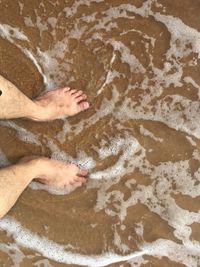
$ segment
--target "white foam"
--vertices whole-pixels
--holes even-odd
[[[93,255],[89,256],[77,254],[73,253],[74,252],[66,251],[65,247],[47,239],[47,238],[43,237],[39,237],[38,235],[32,233],[28,230],[22,227],[20,224],[10,217],[6,217],[0,221],[0,229],[7,231],[8,234],[12,236],[17,243],[19,245],[36,251],[43,255],[43,256],[56,261],[68,264],[74,264],[90,266],[92,267],[105,266],[112,263],[130,259],[137,256],[144,254],[143,252],[136,252],[131,255],[123,256],[118,255],[113,253],[106,253],[102,255],[98,256]]]
[[[120,77],[120,73],[114,70],[114,71],[109,70],[106,76],[106,77],[105,81],[101,87],[97,92],[97,95],[101,94],[103,92],[106,85],[111,84],[116,77]],[[111,65],[114,60],[113,58],[115,58],[115,57],[114,55],[112,59],[111,58],[111,63],[110,63]]]
[[[52,267],[54,266],[50,264],[49,260],[45,259],[41,259],[43,260],[38,260],[34,262],[33,266],[38,267],[42,267],[40,266],[45,267]]]
[[[27,49],[24,49],[24,52],[27,57],[32,61],[37,69],[41,75],[43,79],[44,85],[45,83],[46,88],[50,88],[51,83],[48,80],[48,79],[44,73],[41,67],[36,58],[33,54],[32,52]]]
[[[117,155],[121,149],[124,152],[120,155],[117,161],[114,165],[110,167],[105,170],[96,172],[97,173],[92,173],[90,176],[91,179],[111,179],[116,177],[120,177],[133,171],[135,167],[133,163],[132,158],[135,157],[135,166],[139,160],[143,157],[143,153],[142,152],[138,158],[134,155],[141,150],[141,147],[136,139],[130,137],[126,137],[125,139],[118,138],[113,141],[110,146],[111,147],[100,148],[99,152],[100,156],[100,158],[104,158],[111,155]],[[125,165],[125,162],[127,162],[127,165]]]
[[[174,41],[175,40],[181,40],[182,42],[182,46],[184,50],[181,51],[182,52],[181,56],[186,53],[192,52],[191,51],[191,49],[186,49],[185,45],[190,44],[192,45],[192,51],[198,54],[199,59],[200,57],[200,32],[199,32],[195,29],[191,27],[190,27],[182,22],[181,19],[168,15],[164,15],[159,13],[155,13],[154,16],[156,20],[165,24],[171,35],[171,39]],[[179,49],[176,53],[180,51]]]
[[[10,165],[10,163],[6,156],[0,148],[0,167],[5,167],[9,165]]]
[[[193,85],[193,87],[197,89],[197,93],[200,100],[200,87],[190,76],[186,76],[185,78],[184,76],[184,80],[185,82]]]
[[[141,244],[140,251],[124,257],[110,253],[98,256],[85,256],[66,252],[62,246],[45,238],[40,237],[23,228],[16,222],[9,218],[0,222],[0,226],[13,235],[18,243],[26,247],[35,249],[45,257],[58,261],[70,264],[80,264],[92,266],[101,266],[125,260],[140,264],[144,263],[143,255],[152,255],[159,258],[165,256],[176,262],[185,264],[189,267],[196,267],[200,264],[198,256],[200,253],[198,241],[189,241],[191,232],[190,224],[200,221],[199,213],[180,208],[171,195],[176,194],[183,194],[194,198],[199,195],[200,187],[197,182],[200,181],[200,168],[191,176],[189,161],[163,162],[156,166],[147,161],[146,152],[134,136],[124,135],[124,130],[130,130],[128,126],[125,127],[123,123],[129,119],[136,120],[142,119],[146,120],[159,121],[174,129],[185,133],[192,146],[196,147],[193,137],[200,138],[200,108],[199,99],[191,100],[184,96],[176,95],[162,97],[163,92],[170,87],[182,87],[190,83],[197,91],[197,98],[200,96],[199,85],[193,78],[188,76],[184,77],[184,67],[198,65],[196,56],[184,64],[181,59],[193,53],[197,53],[200,58],[200,33],[177,18],[152,11],[151,7],[154,1],[146,0],[140,8],[130,4],[122,4],[114,7],[108,6],[106,10],[102,12],[102,19],[97,21],[98,11],[86,16],[83,12],[78,18],[74,18],[72,27],[67,31],[63,40],[53,42],[49,50],[44,52],[39,48],[32,50],[31,48],[25,49],[21,46],[21,42],[26,43],[30,41],[22,30],[8,25],[0,25],[0,35],[16,45],[30,58],[41,74],[48,88],[56,87],[64,80],[66,71],[70,71],[72,62],[64,60],[68,48],[68,40],[75,37],[79,42],[84,34],[84,43],[89,49],[94,40],[100,40],[105,46],[112,45],[113,53],[109,64],[104,67],[107,75],[103,74],[100,78],[102,85],[95,90],[100,94],[104,92],[105,88],[112,91],[112,100],[103,99],[100,108],[89,118],[81,121],[73,126],[66,119],[62,130],[58,135],[56,140],[65,143],[67,133],[73,130],[74,136],[112,113],[112,117],[108,123],[112,128],[115,124],[115,119],[119,122],[117,128],[123,134],[112,139],[108,136],[108,141],[100,144],[100,148],[94,147],[101,161],[113,155],[117,158],[115,164],[106,169],[91,174],[91,179],[88,183],[87,188],[97,188],[97,202],[94,208],[96,212],[104,210],[107,216],[118,216],[119,221],[124,221],[126,217],[128,208],[140,202],[172,227],[174,236],[180,240],[182,245],[162,238],[150,243]],[[123,103],[117,102],[122,99],[115,85],[115,78],[124,78],[123,74],[114,69],[115,56],[119,54],[121,62],[128,65],[132,75],[139,73],[145,74],[146,70],[134,53],[123,41],[123,36],[133,31],[141,37],[144,45],[144,51],[149,60],[148,67],[152,72],[153,79],[144,74],[142,83],[133,85],[129,83],[126,94],[139,87],[142,92],[137,102],[124,96]],[[158,44],[153,33],[133,29],[121,30],[117,38],[106,35],[118,26],[117,19],[121,17],[131,19],[137,18],[134,14],[148,19],[153,17],[159,25],[164,24],[163,31],[167,30],[170,34],[169,47],[165,52],[166,59],[162,69],[155,66],[151,52]],[[77,163],[87,168],[91,169],[98,165],[95,160],[83,151],[79,152],[77,158],[73,159],[54,142],[49,139],[47,144],[52,154],[52,158]],[[130,191],[130,196],[125,198],[123,192],[110,189],[126,174],[133,173],[136,169],[143,175],[149,177],[149,185],[140,184],[134,176],[125,183],[125,189]],[[38,17],[34,23],[30,18],[25,18],[26,25],[30,27],[38,27],[40,34],[48,29],[54,37],[58,20],[52,17],[45,21]],[[38,137],[12,124],[6,125],[16,130],[23,141],[39,144]],[[75,1],[73,5],[64,9],[68,17],[73,17],[81,5],[85,4],[89,8],[94,1]],[[122,251],[128,251],[128,245],[120,241],[124,239],[115,230],[114,235],[115,246]],[[140,133],[150,137],[159,142],[164,141],[148,130],[141,126]],[[32,182],[31,188],[46,190],[55,194],[68,193],[52,191],[49,187]],[[135,226],[136,233],[143,238],[143,226],[141,222]],[[194,149],[193,158],[200,161],[200,156],[198,151]],[[92,51],[95,56],[98,51],[99,46]],[[2,157],[2,162],[7,160]],[[98,4],[103,0],[97,0]],[[134,40],[130,40],[134,46]],[[70,77],[71,81],[76,77]],[[120,103],[120,107],[115,108]],[[159,8],[163,7],[159,4]]]
[[[116,230],[115,230],[113,242],[113,244],[117,247],[125,254],[126,253],[127,255],[128,251],[130,254],[130,249],[127,245],[123,243],[120,236]]]
[[[70,163],[78,164],[81,168],[86,169],[91,169],[95,167],[96,163],[96,162],[83,151],[79,151],[76,158],[73,158],[68,154],[64,151],[62,151],[50,138],[47,142],[47,145],[51,152],[51,158],[55,160],[59,160]]]
[[[145,128],[144,127],[142,124],[140,127],[140,133],[144,135],[144,136],[148,136],[154,140],[159,142],[163,142],[163,139],[155,136],[154,134]]]
[[[99,3],[104,1],[102,0],[92,0],[94,1],[86,0],[78,0],[80,1],[75,1],[72,6],[68,7],[65,7],[63,11],[66,13],[66,17],[73,17],[76,13],[78,9],[81,5],[85,5],[89,7],[91,3]]]
[[[109,42],[113,47],[115,51],[119,51],[121,54],[121,58],[122,62],[124,62],[128,64],[133,72],[138,72],[145,73],[145,69],[139,61],[134,54],[132,54],[130,49],[121,42],[119,41],[112,41],[110,38]]]
[[[26,35],[22,32],[21,31],[19,28],[15,27],[11,27],[10,25],[4,24],[0,24],[0,36],[7,39],[12,42],[13,38],[16,39],[24,41],[28,41],[28,39]]]
[[[34,27],[34,23],[33,23],[31,18],[29,17],[24,17],[24,22],[26,26],[30,27]]]
[[[178,131],[182,131],[189,135],[193,136],[200,139],[200,123],[199,125],[200,117],[200,105],[199,101],[192,101],[185,97],[178,95],[171,95],[165,97],[162,99],[157,101],[154,107],[148,106],[146,104],[135,107],[133,102],[132,107],[124,103],[123,104],[119,111],[115,112],[115,117],[121,120],[127,120],[127,118],[136,119],[141,119],[148,120],[159,121],[164,123],[170,127],[175,129]],[[182,109],[177,109],[178,105],[180,105]]]
[[[189,141],[192,146],[196,147],[197,143],[191,138],[193,137],[187,136],[186,137],[188,141]]]
[[[75,186],[69,185],[67,188],[61,189],[56,188],[49,185],[42,184],[37,182],[31,182],[33,183],[29,184],[29,188],[33,189],[34,190],[43,190],[49,192],[50,194],[57,195],[65,195],[70,193],[74,191],[76,188]]]
[[[25,257],[25,254],[19,249],[17,244],[15,244],[9,243],[11,244],[0,243],[0,251],[1,251],[7,254],[12,260],[12,267],[19,267]],[[29,258],[29,255],[27,255],[27,258]]]
[[[103,254],[98,256],[94,255],[89,256],[77,254],[69,251],[66,251],[65,247],[47,239],[47,238],[39,236],[22,227],[19,223],[12,218],[8,216],[0,221],[0,228],[5,231],[14,238],[18,245],[24,247],[35,250],[44,256],[50,259],[67,264],[74,264],[99,267],[105,266],[112,263],[117,263],[117,262],[130,260],[146,254],[146,255],[165,256],[175,261],[177,261],[191,267],[197,267],[200,261],[199,252],[200,254],[200,249],[197,245],[197,247],[190,242],[186,243],[185,247],[172,241],[161,239],[159,239],[151,243],[146,243],[140,247],[141,251],[135,252],[125,256],[121,256],[113,253],[113,252]],[[193,256],[191,256],[191,251]]]
[[[22,127],[17,125],[14,121],[0,121],[0,125],[8,127],[13,129],[16,130],[16,131],[18,138],[24,142],[32,144],[41,145],[41,143],[36,135],[26,129]]]

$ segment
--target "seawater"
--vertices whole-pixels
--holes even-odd
[[[0,221],[1,237],[0,249],[4,266],[31,266],[57,266],[55,262],[88,266],[153,266],[178,266],[198,267],[200,263],[200,121],[200,27],[198,19],[200,4],[189,1],[130,1],[101,1],[41,1],[33,4],[22,0],[15,3],[11,1],[0,1],[0,47],[5,45],[2,40],[7,42],[18,51],[23,66],[25,58],[29,62],[28,67],[41,78],[43,91],[67,85],[84,89],[93,105],[93,109],[72,119],[68,118],[56,122],[40,124],[17,120],[0,121],[2,140],[0,159],[1,167],[14,163],[13,152],[16,159],[28,154],[48,155],[55,159],[77,163],[91,172],[86,187],[75,191],[71,188],[61,191],[33,182],[24,193],[10,213]],[[10,77],[14,74],[8,69],[0,71]],[[16,54],[12,50],[7,56],[14,59]],[[33,92],[39,90],[33,85]],[[29,80],[34,80],[34,74]],[[12,80],[16,84],[20,81]]]

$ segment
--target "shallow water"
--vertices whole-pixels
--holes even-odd
[[[35,97],[44,90],[67,85],[85,90],[93,104],[92,109],[72,118],[60,120],[49,123],[39,123],[22,120],[0,121],[0,159],[1,167],[16,162],[20,157],[33,154],[50,156],[56,159],[75,162],[89,169],[91,173],[87,185],[72,192],[57,192],[33,182],[25,191],[7,217],[0,221],[0,266],[35,266],[40,267],[59,266],[102,266],[147,267],[154,266],[195,267],[200,266],[200,90],[200,1],[179,0],[171,1],[110,0],[106,1],[71,0],[27,1],[0,0],[0,73],[14,83],[29,97]]]

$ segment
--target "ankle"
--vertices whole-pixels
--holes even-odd
[[[48,167],[50,164],[50,159],[46,157],[30,156],[31,157],[26,157],[21,160],[20,160],[19,164],[24,165],[29,167],[31,175],[32,180],[37,178],[41,178],[45,177],[47,172],[49,168]]]
[[[30,109],[29,107],[29,111],[26,117],[31,120],[35,121],[39,121],[41,120],[40,117],[42,112],[41,108],[37,103],[36,101],[32,101],[32,104]]]

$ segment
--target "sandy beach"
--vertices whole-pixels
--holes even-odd
[[[0,221],[0,267],[60,267],[64,266],[155,267],[200,267],[200,19],[200,1],[178,0],[146,0],[57,0],[26,1],[0,0],[0,74],[11,81],[28,97],[33,98],[45,91],[67,85],[84,91],[92,104],[92,108],[74,117],[43,123],[20,119],[4,121],[0,119],[0,168],[15,163],[23,156],[34,155],[47,156],[55,159],[77,163],[90,172],[87,184],[71,192],[65,191],[56,191],[46,186],[34,182],[25,190],[7,216]]]

